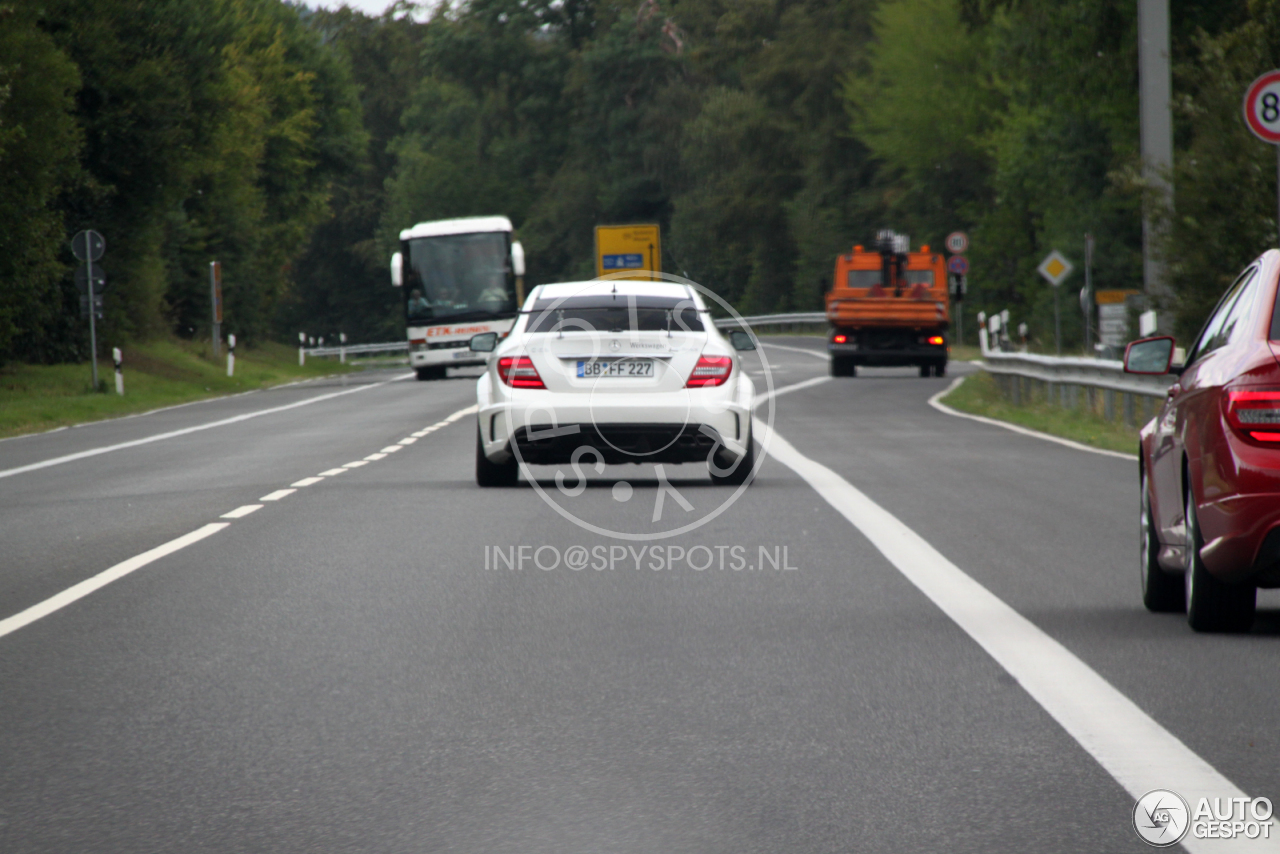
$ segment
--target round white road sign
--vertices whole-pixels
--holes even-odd
[[[1243,106],[1245,120],[1251,131],[1263,141],[1273,144],[1280,144],[1280,70],[1272,70],[1258,77],[1247,89]]]
[[[964,232],[957,231],[948,235],[945,241],[945,245],[948,251],[954,254],[964,253],[970,244],[967,236]]]

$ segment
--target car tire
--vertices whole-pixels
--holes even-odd
[[[1140,503],[1140,576],[1143,604],[1150,611],[1159,613],[1182,612],[1186,607],[1186,589],[1185,580],[1177,574],[1166,571],[1158,564],[1159,542],[1150,505],[1148,478],[1144,473],[1140,479],[1141,494]]]
[[[1221,581],[1208,572],[1200,555],[1203,540],[1199,530],[1194,498],[1188,486],[1185,513],[1187,568],[1185,582],[1185,593],[1188,622],[1192,629],[1198,632],[1247,632],[1251,628],[1256,608],[1256,587],[1250,583],[1229,583]]]
[[[833,377],[856,377],[856,364],[849,358],[845,357],[835,357],[833,356],[830,361],[830,375]]]
[[[486,457],[480,428],[477,424],[477,438],[475,472],[477,484],[482,487],[495,487],[512,486],[517,483],[519,468],[517,459],[513,456],[506,462],[500,463],[494,463]]]
[[[744,484],[751,478],[755,464],[755,452],[753,436],[749,435],[746,444],[746,453],[738,462],[731,472],[725,475],[717,475],[714,471],[710,471],[710,475],[714,484],[719,485],[738,486]]]

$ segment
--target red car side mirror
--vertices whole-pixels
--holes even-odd
[[[1150,375],[1162,375],[1170,372],[1174,351],[1174,338],[1167,336],[1159,336],[1131,342],[1127,345],[1124,357],[1124,371],[1128,373]]]

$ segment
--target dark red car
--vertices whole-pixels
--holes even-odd
[[[1174,339],[1161,336],[1131,343],[1125,353],[1125,370],[1132,373],[1173,374],[1177,377],[1155,418],[1141,430],[1141,572],[1144,604],[1152,611],[1186,610],[1191,627],[1198,631],[1248,631],[1253,621],[1257,587],[1280,587],[1280,304],[1276,301],[1280,251],[1270,250],[1257,259],[1228,288],[1179,367],[1172,364]]]

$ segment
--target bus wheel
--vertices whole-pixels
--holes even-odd
[[[518,480],[518,461],[514,455],[505,463],[494,463],[486,457],[479,425],[477,425],[477,437],[475,470],[477,484],[482,487],[515,486]]]
[[[417,381],[423,381],[443,379],[446,377],[446,368],[442,366],[421,367],[415,370]]]

